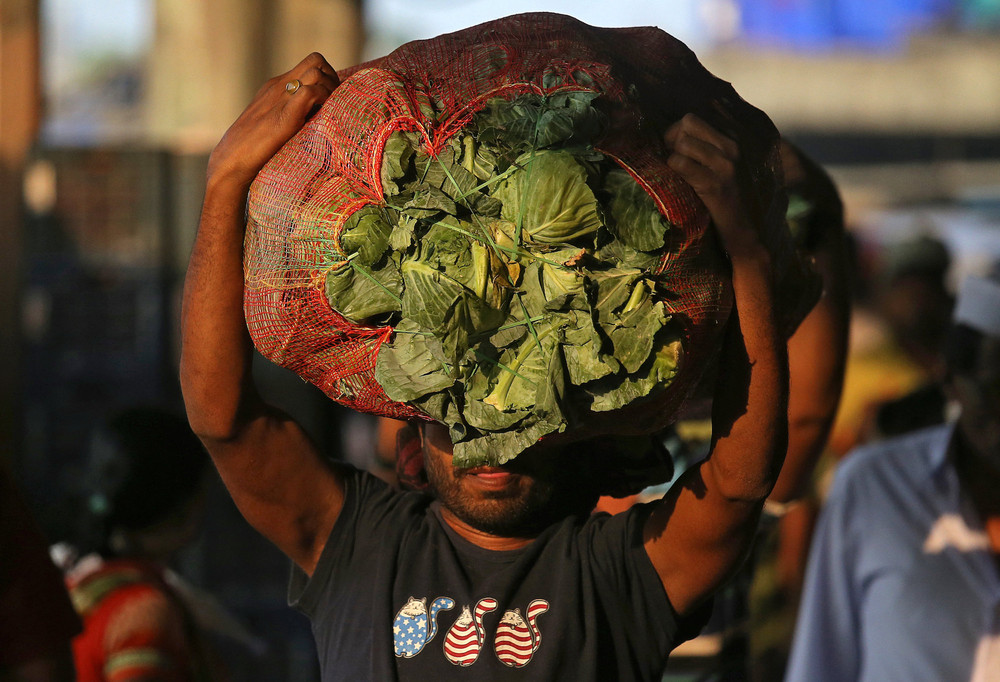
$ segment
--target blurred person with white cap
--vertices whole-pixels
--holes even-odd
[[[820,518],[811,551],[806,585],[786,681],[791,682],[925,680],[1000,680],[1000,390],[1000,277],[969,277],[960,288],[945,348],[946,390],[958,416],[950,422],[859,448],[845,458]]]

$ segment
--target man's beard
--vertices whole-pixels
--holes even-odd
[[[444,507],[462,521],[483,532],[502,537],[532,537],[559,518],[567,515],[568,510],[554,502],[557,496],[552,483],[536,479],[526,489],[521,487],[496,491],[480,491],[479,496],[473,497],[462,490],[460,478],[451,476],[448,470],[438,466],[428,457],[427,470],[431,491]]]

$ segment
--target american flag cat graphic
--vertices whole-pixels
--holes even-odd
[[[426,598],[417,599],[411,596],[397,614],[393,626],[394,652],[397,657],[410,658],[419,654],[424,647],[435,635],[437,631],[437,625],[436,621],[438,613],[443,610],[448,610],[454,607],[455,601],[448,597],[438,597],[432,603],[428,613],[426,605]]]
[[[506,611],[497,629],[494,645],[495,652],[499,660],[506,666],[519,668],[528,664],[541,643],[541,634],[537,626],[537,617],[549,610],[549,604],[546,600],[536,599],[528,605],[525,617],[521,616],[519,608]]]
[[[484,615],[496,609],[498,605],[497,599],[489,598],[483,598],[476,604],[474,616],[467,605],[463,606],[462,614],[448,630],[443,644],[445,656],[452,664],[463,667],[471,665],[478,659],[485,640],[485,629],[483,625],[483,619]]]

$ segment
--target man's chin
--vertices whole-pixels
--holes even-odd
[[[449,507],[450,511],[467,524],[479,531],[502,537],[524,537],[533,535],[546,525],[542,520],[545,515],[530,509],[520,500],[503,493],[496,493],[495,496],[479,500],[473,504],[465,504]]]

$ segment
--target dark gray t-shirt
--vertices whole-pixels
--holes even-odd
[[[619,515],[567,519],[547,529],[527,547],[510,551],[488,551],[461,538],[442,520],[437,504],[420,493],[399,493],[369,474],[357,472],[347,477],[345,505],[311,579],[296,569],[290,588],[290,602],[311,618],[324,681],[340,680],[388,682],[392,680],[571,680],[575,682],[619,680],[658,680],[678,634],[677,620],[641,541],[643,505]]]

